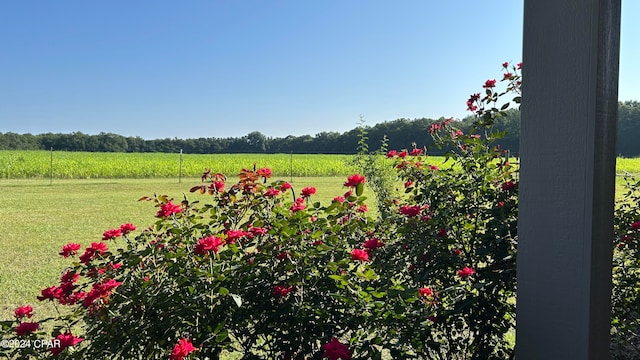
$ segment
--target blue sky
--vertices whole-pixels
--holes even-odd
[[[479,91],[486,78],[501,78],[501,63],[521,61],[522,31],[522,1],[509,0],[395,1],[354,0],[298,1],[259,0],[195,1],[36,1],[1,1],[0,6],[0,132],[33,133],[107,132],[149,138],[241,137],[254,130],[273,137],[347,131],[357,126],[361,114],[368,125],[401,118],[466,117],[465,102],[469,94]],[[623,1],[619,100],[640,100],[640,48],[635,44],[640,34],[640,1]]]

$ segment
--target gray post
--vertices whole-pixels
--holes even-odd
[[[179,183],[181,183],[182,175],[182,164],[183,160],[182,158],[183,154],[183,150],[181,148],[180,150],[179,167]]]
[[[535,359],[609,359],[611,271],[613,232],[613,210],[615,175],[615,146],[620,25],[620,0],[524,0],[524,10],[522,126],[521,131],[521,180],[520,187],[516,353],[518,360]]]
[[[52,185],[53,177],[53,147],[51,147],[50,150],[50,185]]]

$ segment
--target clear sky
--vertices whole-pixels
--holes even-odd
[[[33,133],[109,132],[146,138],[241,137],[254,130],[273,137],[347,131],[357,126],[361,114],[368,125],[401,118],[466,117],[465,102],[469,94],[479,91],[486,78],[501,78],[501,63],[521,61],[523,0],[378,1],[370,0],[289,0],[91,1],[81,0],[47,1],[0,1],[0,132]],[[623,0],[619,100],[640,100],[640,24],[640,0]]]

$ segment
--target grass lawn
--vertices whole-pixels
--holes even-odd
[[[55,310],[47,303],[40,303],[36,299],[42,289],[59,283],[59,275],[71,261],[57,255],[63,245],[70,242],[82,243],[83,247],[100,240],[104,231],[130,221],[140,229],[154,223],[156,210],[151,203],[136,201],[143,196],[166,194],[180,201],[185,193],[190,200],[206,200],[206,195],[188,193],[189,188],[200,183],[200,178],[190,178],[178,183],[178,179],[55,180],[51,186],[47,179],[29,180],[0,180],[0,226],[3,230],[0,235],[0,319],[10,319],[16,306],[27,304],[33,305],[37,317],[55,315]],[[328,205],[333,197],[344,193],[346,189],[342,186],[347,177],[294,178],[290,181],[297,192],[306,186],[316,186],[317,192],[312,199]],[[230,176],[229,182],[237,180]]]

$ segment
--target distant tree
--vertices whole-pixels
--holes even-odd
[[[640,102],[636,101],[626,101],[620,103],[618,109],[617,144],[617,149],[619,154],[626,157],[631,157],[640,156]]]

